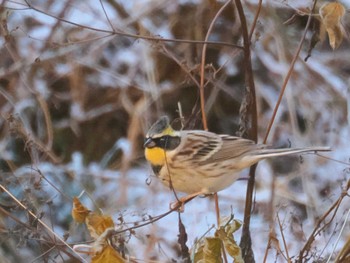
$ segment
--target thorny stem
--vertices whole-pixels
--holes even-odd
[[[244,61],[245,83],[247,91],[247,111],[249,115],[249,120],[251,125],[248,131],[248,137],[256,142],[257,140],[257,115],[256,100],[254,79],[251,61],[251,53],[250,49],[251,45],[248,32],[247,24],[243,8],[240,0],[235,0],[236,7],[237,9],[241,24],[243,41]],[[251,212],[253,205],[253,196],[255,180],[255,176],[256,164],[250,168],[246,196],[246,203],[244,215],[244,219],[242,231],[242,236],[240,244],[242,251],[242,255],[245,262],[255,262],[253,253],[251,245],[250,226],[250,222]]]

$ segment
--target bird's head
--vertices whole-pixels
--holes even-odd
[[[180,136],[178,131],[173,130],[170,124],[169,118],[167,116],[163,116],[154,123],[149,130],[146,135],[144,142],[145,151],[146,159],[151,162],[152,165],[163,165],[165,158],[165,151],[173,150],[180,144],[181,140]]]

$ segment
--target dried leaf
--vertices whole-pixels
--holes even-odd
[[[180,246],[181,256],[184,259],[190,258],[189,250],[186,244],[188,238],[187,235],[185,227],[183,224],[181,219],[179,215],[179,229],[178,242]]]
[[[225,249],[230,256],[234,258],[234,262],[237,263],[244,263],[242,256],[241,249],[234,239],[233,234],[235,232],[241,227],[241,222],[237,220],[233,219],[232,220],[232,221],[228,223],[224,226],[222,226],[215,232],[215,236],[219,238],[222,242],[224,245]]]
[[[198,263],[202,261],[203,257],[203,253],[204,243],[203,239],[200,239],[196,244],[194,248],[195,248],[195,251],[193,261],[194,263]]]
[[[238,220],[232,218],[227,222],[228,223],[224,225],[225,229],[225,232],[229,235],[233,235],[233,233],[237,231],[242,226],[242,222]]]
[[[108,237],[109,237],[110,230],[114,230],[114,223],[111,217],[107,215],[101,215],[91,211],[82,205],[78,198],[74,196],[73,203],[72,215],[74,220],[81,223],[85,222],[89,230],[90,234],[95,240],[92,246],[84,245],[84,248],[90,248],[87,252],[88,254],[92,254],[92,262],[99,262],[97,263],[106,262],[124,262],[124,260],[120,254],[110,245]],[[75,247],[75,249],[79,249],[79,247]]]
[[[111,217],[107,215],[100,215],[93,212],[92,212],[87,216],[86,220],[86,224],[90,232],[91,237],[95,238],[96,239],[103,233],[104,233],[106,229],[110,228],[114,228],[114,223]]]
[[[216,234],[223,243],[225,248],[225,249],[230,256],[234,258],[234,262],[239,263],[244,263],[242,256],[241,249],[234,239],[233,236],[228,235],[227,231],[226,233],[224,229],[225,228],[221,228],[216,231]]]
[[[342,27],[341,22],[342,17],[345,15],[345,7],[341,4],[337,2],[333,2],[329,3],[326,3],[322,5],[319,11],[320,16],[323,24],[328,34],[330,45],[333,49],[337,49],[342,42],[343,38],[343,31]]]
[[[215,237],[207,237],[198,249],[194,256],[194,263],[221,263],[222,261],[221,253],[222,249],[222,242],[219,238]]]
[[[73,200],[73,206],[72,211],[71,213],[73,218],[76,222],[81,223],[85,222],[86,217],[88,216],[91,211],[86,208],[86,207],[81,204],[80,200],[76,197],[74,197]]]
[[[124,263],[125,261],[122,257],[112,246],[108,245],[103,248],[103,249],[100,253],[96,253],[92,258],[91,262],[94,263]]]

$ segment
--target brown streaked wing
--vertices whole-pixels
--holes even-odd
[[[184,161],[189,160],[192,162],[196,162],[200,163],[205,161],[212,156],[220,149],[222,145],[222,141],[221,137],[214,133],[209,132],[200,130],[190,131],[181,131],[181,137],[183,141],[184,139],[184,144],[180,146],[183,149],[177,154],[177,158],[184,160]]]
[[[220,161],[224,161],[230,159],[238,158],[245,155],[249,152],[254,151],[252,150],[263,149],[267,147],[267,146],[263,144],[255,144],[255,142],[251,140],[233,136],[225,135],[219,135],[222,139],[223,143],[221,148],[207,160],[206,161],[205,163],[208,163]]]

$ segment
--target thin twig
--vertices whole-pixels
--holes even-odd
[[[345,260],[350,258],[350,236],[348,236],[347,241],[346,239],[345,244],[341,250],[338,254],[335,260],[333,261],[336,263],[343,263],[347,261]]]
[[[254,18],[250,31],[249,35],[249,39],[250,41],[252,40],[252,36],[255,30],[258,19],[261,11],[262,5],[262,0],[259,0],[259,2],[257,6],[257,10],[255,15]]]
[[[338,244],[342,234],[344,233],[344,229],[346,225],[348,222],[349,217],[350,213],[350,209],[348,209],[348,211],[344,220],[344,222],[342,226],[337,239],[334,245],[331,253],[330,254],[326,263],[332,262],[331,261],[331,259]]]
[[[28,229],[32,229],[33,228],[29,225],[21,221],[21,220],[14,216],[6,210],[0,206],[0,213],[4,214],[6,217],[10,218],[16,222],[16,223],[25,227]],[[5,218],[4,216],[3,218]]]
[[[102,0],[99,0],[101,6],[107,20],[110,26],[114,33],[115,30],[112,23],[111,22],[108,15],[106,11],[103,3]]]
[[[165,45],[162,45],[162,49],[165,51],[161,53],[171,58],[183,71],[184,71],[198,88],[200,88],[200,85],[196,78],[195,78],[191,72],[191,70],[183,63],[176,57],[174,53],[169,50]]]
[[[285,91],[288,83],[293,72],[295,64],[298,58],[300,53],[307,34],[308,33],[308,29],[310,25],[312,18],[311,14],[312,14],[316,6],[317,0],[315,0],[313,4],[313,6],[310,11],[310,15],[309,16],[305,27],[304,32],[298,46],[286,76],[282,85],[282,87],[276,104],[271,118],[264,138],[263,143],[266,144],[267,140],[268,137],[275,119]]]
[[[145,36],[127,33],[119,31],[113,31],[105,29],[96,28],[91,26],[84,25],[74,22],[68,20],[48,13],[38,8],[31,4],[26,0],[25,1],[25,2],[29,8],[35,11],[48,16],[56,19],[71,25],[97,32],[103,33],[107,33],[113,35],[117,35],[121,36],[134,38],[138,39],[142,39],[156,41],[169,42],[184,43],[199,44],[203,44],[223,46],[228,46],[237,48],[242,49],[243,47],[235,44],[224,42],[205,41],[201,41],[181,39],[172,39],[164,38],[149,36]]]
[[[44,116],[46,130],[47,134],[47,138],[46,147],[48,150],[51,150],[53,143],[53,130],[51,117],[48,105],[47,103],[42,96],[41,96],[39,92],[35,92],[36,98],[43,112]]]
[[[204,44],[202,50],[201,60],[200,73],[200,101],[202,116],[202,121],[204,130],[208,130],[206,114],[205,113],[205,102],[204,91],[204,87],[205,71],[204,73],[205,67],[207,44]],[[205,38],[205,42],[207,42],[216,20],[217,20],[219,16],[228,5],[231,1],[232,0],[229,0],[222,6],[216,14],[211,23],[209,27]]]
[[[319,153],[315,153],[316,155],[327,160],[329,160],[336,163],[342,164],[348,166],[350,166],[350,162],[347,162],[339,160],[323,155]]]
[[[334,203],[324,214],[324,215],[317,220],[315,227],[306,242],[304,246],[301,250],[299,254],[299,257],[297,262],[302,263],[303,259],[306,255],[304,255],[310,248],[317,235],[326,227],[329,225],[334,218],[343,199],[348,196],[347,192],[350,188],[350,179],[347,183],[347,185],[343,191],[341,195]],[[330,214],[333,210],[335,210],[334,211],[333,215],[329,221],[324,224],[325,225],[321,227],[321,225]]]
[[[267,262],[268,251],[271,247],[271,243],[270,232],[269,234],[269,238],[267,244],[267,248],[265,250],[264,257],[262,262],[265,263]],[[271,232],[271,229],[270,230]]]
[[[301,49],[305,40],[306,35],[312,19],[311,15],[315,7],[317,1],[314,1],[314,3],[309,16],[302,36],[296,51],[293,58],[286,76],[283,83],[280,93],[267,129],[263,142],[265,144],[267,143],[267,139],[270,132],[276,116],[278,110],[286,89],[288,83],[292,73],[293,73],[294,67],[297,60],[301,51]],[[275,178],[272,179],[270,188],[271,190],[271,195],[269,205],[270,225],[270,229],[269,233],[271,233],[272,229],[274,226],[273,218],[274,210],[273,203],[274,205],[275,187]],[[267,254],[270,247],[270,242],[271,236],[269,236],[269,240],[266,247],[265,254]]]
[[[110,231],[110,236],[115,235],[116,235],[130,231],[135,229],[140,228],[158,221],[161,219],[174,212],[178,212],[182,205],[187,203],[193,199],[195,198],[195,196],[191,198],[186,200],[182,203],[181,202],[177,203],[175,207],[172,208],[168,211],[160,215],[153,217],[148,221],[144,223],[135,225],[131,227],[120,230],[114,230]]]
[[[290,257],[288,252],[288,248],[285,238],[283,231],[282,225],[279,217],[279,215],[277,212],[277,218],[280,230],[280,231],[282,238],[283,243],[286,254],[286,259],[287,257],[288,262],[291,262]]]

